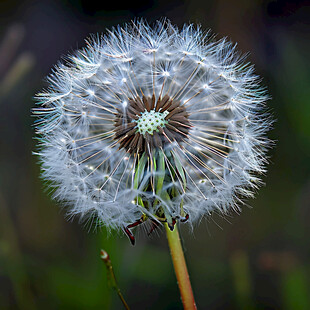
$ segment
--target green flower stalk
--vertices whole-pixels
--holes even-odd
[[[180,239],[177,227],[172,231],[170,229],[166,224],[166,231],[172,259],[175,271],[180,292],[183,305],[185,310],[192,310],[196,309],[196,305],[189,277]]]

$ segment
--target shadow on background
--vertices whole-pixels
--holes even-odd
[[[137,245],[133,248],[125,237],[118,235],[108,237],[105,231],[97,233],[89,232],[76,222],[66,222],[63,211],[54,204],[43,190],[36,158],[30,153],[36,148],[30,110],[34,106],[33,95],[47,85],[43,79],[62,56],[84,45],[84,39],[91,33],[103,32],[108,28],[141,16],[151,22],[164,16],[181,27],[184,22],[200,23],[205,30],[209,28],[220,37],[226,36],[238,44],[242,52],[250,51],[249,60],[254,63],[258,74],[264,77],[263,84],[267,86],[272,97],[268,104],[278,121],[269,137],[277,141],[277,146],[270,152],[271,160],[268,173],[264,179],[266,186],[260,190],[257,198],[248,202],[253,208],[243,208],[242,214],[225,220],[215,216],[204,221],[191,233],[183,226],[182,235],[198,309],[310,309],[309,279],[310,191],[309,164],[310,142],[310,106],[309,33],[310,1],[240,1],[151,1],[127,2],[121,7],[120,2],[92,1],[33,1],[1,0],[0,5],[1,42],[0,47],[0,147],[0,309],[120,309],[121,305],[115,293],[108,287],[105,268],[99,257],[100,248],[105,248],[111,256],[120,286],[131,309],[181,309],[181,304],[164,234],[160,232],[147,239],[142,230],[136,232],[138,236]]]

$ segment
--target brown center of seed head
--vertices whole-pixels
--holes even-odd
[[[190,128],[190,123],[188,119],[188,114],[184,106],[180,105],[180,101],[173,99],[166,95],[156,101],[154,94],[152,97],[137,97],[130,99],[125,109],[117,109],[118,112],[114,120],[115,127],[114,132],[114,140],[118,140],[119,148],[123,148],[130,153],[142,153],[151,154],[153,149],[162,148],[166,145],[175,141],[179,143],[186,139]],[[149,125],[145,125],[150,121]]]

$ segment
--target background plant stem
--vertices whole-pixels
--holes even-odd
[[[166,232],[169,246],[174,268],[176,275],[179,288],[184,309],[186,310],[197,309],[196,306],[190,281],[188,272],[186,264],[178,231],[176,224],[173,231],[171,231],[166,222],[165,224]]]
[[[125,300],[117,284],[115,275],[113,269],[111,260],[108,254],[105,250],[101,250],[100,255],[101,259],[103,260],[106,265],[108,274],[108,277],[110,281],[110,284],[116,291],[124,306],[126,310],[130,310],[130,309]]]

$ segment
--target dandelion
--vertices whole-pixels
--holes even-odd
[[[39,153],[43,177],[53,189],[53,197],[67,206],[69,216],[79,216],[83,219],[104,225],[109,229],[124,230],[134,244],[134,237],[130,229],[147,220],[152,223],[151,231],[164,221],[172,231],[180,220],[192,224],[213,213],[227,214],[233,210],[238,211],[243,198],[250,197],[260,184],[259,175],[265,172],[266,154],[269,143],[265,135],[272,123],[265,111],[266,94],[253,70],[253,66],[244,63],[244,57],[236,52],[236,46],[224,39],[216,41],[210,34],[193,25],[186,25],[180,30],[168,21],[158,21],[154,27],[141,20],[121,27],[114,28],[105,35],[91,36],[86,47],[67,57],[66,62],[59,64],[48,78],[50,85],[47,90],[37,95],[38,106],[33,112],[37,116],[36,127],[39,138]]]

